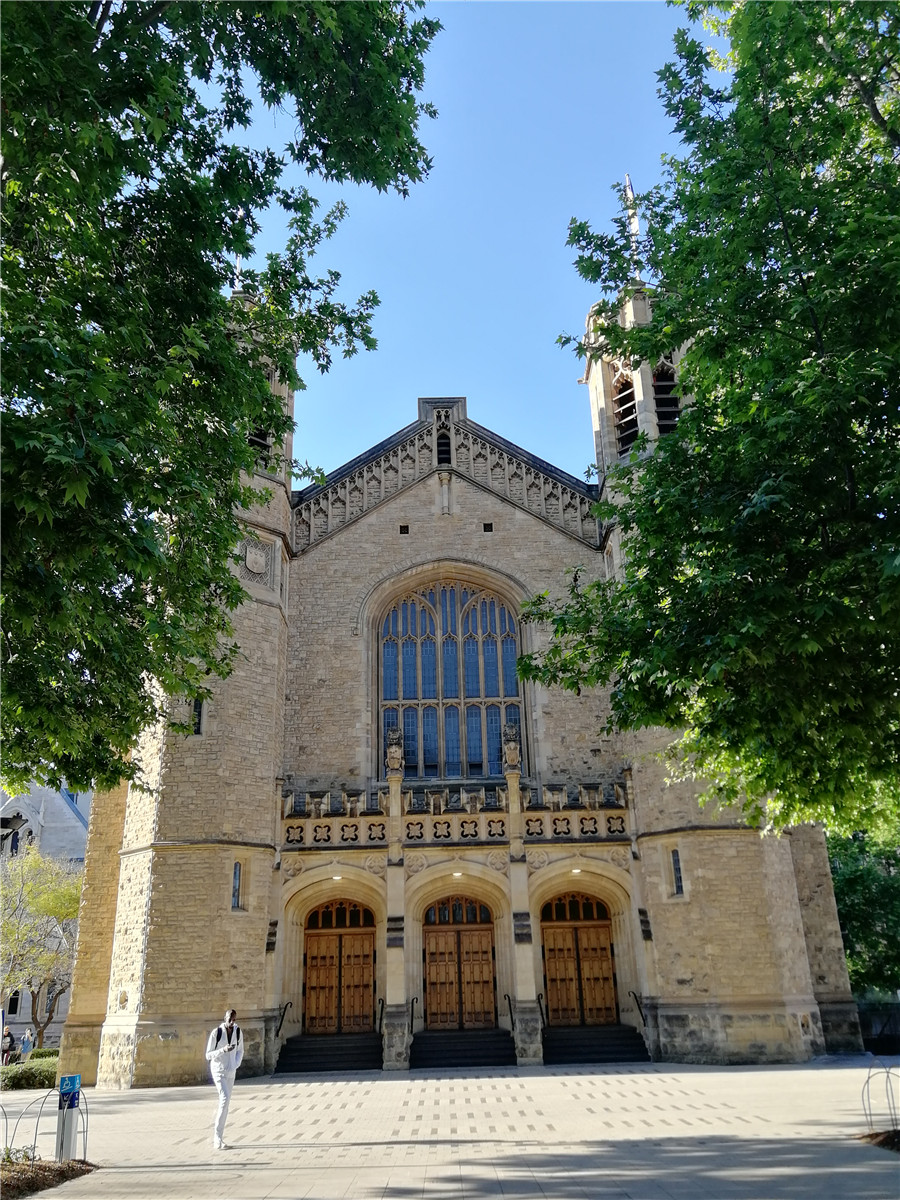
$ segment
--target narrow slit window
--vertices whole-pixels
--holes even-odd
[[[233,866],[232,887],[231,906],[232,910],[239,910],[243,907],[242,900],[242,866],[241,862],[235,861]]]
[[[673,895],[684,895],[684,888],[682,870],[680,860],[680,853],[678,849],[671,850],[672,877],[673,885]]]

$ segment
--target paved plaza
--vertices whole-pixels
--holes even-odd
[[[215,1096],[212,1086],[115,1092],[88,1089],[89,1159],[103,1168],[52,1192],[60,1200],[314,1200],[540,1198],[558,1200],[896,1200],[900,1195],[900,1156],[855,1140],[866,1128],[861,1097],[871,1057],[824,1059],[805,1066],[722,1068],[660,1064],[596,1067],[456,1070],[404,1074],[298,1075],[239,1081],[235,1087],[226,1135],[232,1149],[216,1153],[210,1148]],[[37,1150],[53,1158],[55,1113],[42,1123]],[[4,1094],[4,1109],[12,1121],[35,1093]],[[24,1118],[14,1139],[17,1146],[30,1142],[35,1123]],[[886,1115],[883,1083],[872,1091],[875,1108]]]

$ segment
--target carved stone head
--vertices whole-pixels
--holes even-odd
[[[386,740],[387,744],[386,751],[386,765],[389,770],[397,770],[402,769],[404,764],[403,755],[403,736],[400,729],[392,728],[387,731]]]

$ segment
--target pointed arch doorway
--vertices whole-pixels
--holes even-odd
[[[336,900],[320,905],[309,913],[306,922],[304,952],[304,1028],[308,1034],[367,1033],[374,1029],[375,984],[375,921],[373,912],[361,904],[344,900]]]
[[[492,914],[487,906],[466,896],[455,895],[444,898],[429,907],[425,912],[423,936],[425,1026],[427,1030],[492,1029],[496,1027],[496,995]]]
[[[610,914],[602,902],[581,893],[563,893],[543,905],[541,913],[541,929],[548,1022],[551,1026],[573,1026],[615,1024],[618,1019]]]

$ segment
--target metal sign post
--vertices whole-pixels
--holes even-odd
[[[81,1074],[60,1077],[59,1098],[56,1144],[56,1160],[62,1162],[76,1157],[76,1150],[81,1082]]]

